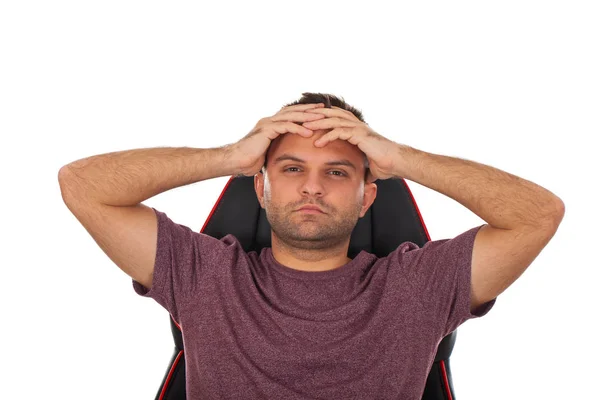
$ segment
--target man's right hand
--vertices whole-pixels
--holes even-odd
[[[300,125],[305,122],[312,121],[324,118],[323,114],[309,113],[304,111],[325,106],[322,102],[317,104],[301,104],[285,107],[271,117],[267,117],[260,119],[252,131],[239,141],[231,145],[231,151],[230,155],[235,162],[239,169],[239,173],[245,176],[252,176],[259,172],[264,164],[266,153],[272,140],[285,133],[292,133],[300,135],[304,137],[311,137],[314,132]]]

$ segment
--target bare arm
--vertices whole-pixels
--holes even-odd
[[[450,197],[469,209],[488,223],[478,231],[474,244],[471,269],[471,313],[483,304],[495,298],[504,291],[522,274],[554,236],[564,216],[565,206],[561,199],[548,190],[532,182],[493,167],[467,160],[424,152],[407,146],[399,146],[396,176],[402,176],[435,190]]]
[[[134,206],[147,199],[174,188],[217,177],[232,175],[238,173],[231,156],[231,145],[221,147],[204,149],[184,147],[180,148],[167,147],[138,149],[115,152],[88,157],[65,165],[59,172],[59,180],[63,197],[73,201],[78,201],[115,206]]]
[[[452,198],[470,210],[496,229],[520,229],[526,227],[555,229],[562,219],[565,206],[561,199],[548,190],[532,182],[496,168],[469,160],[430,153],[403,145],[397,145],[398,149],[395,176],[400,176],[411,180]]]
[[[110,259],[129,276],[150,290],[152,285],[157,247],[157,218],[153,210],[140,202],[173,188],[216,177],[236,174],[236,170],[229,161],[229,147],[213,149],[165,148],[138,149],[94,156],[70,163],[59,171],[59,180],[61,192],[65,204]]]

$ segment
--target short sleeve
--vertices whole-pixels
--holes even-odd
[[[430,318],[436,330],[440,329],[443,337],[451,333],[467,320],[484,316],[489,312],[497,300],[493,299],[479,307],[473,314],[470,310],[471,296],[471,265],[474,242],[477,233],[483,225],[471,229],[451,239],[446,239],[428,242],[421,248],[410,242],[409,251],[402,253],[402,265],[405,270],[404,274],[415,296],[419,298]]]
[[[156,256],[151,290],[132,279],[133,288],[138,295],[152,298],[167,310],[176,321],[180,321],[179,316],[180,308],[188,302],[191,297],[201,295],[198,290],[202,281],[211,268],[215,268],[219,263],[219,257],[227,254],[230,250],[231,235],[227,235],[228,241],[220,240],[206,234],[194,232],[188,227],[174,222],[164,213],[153,208],[157,217],[157,239]]]

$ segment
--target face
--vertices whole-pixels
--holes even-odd
[[[322,249],[338,247],[349,241],[352,232],[359,218],[362,218],[375,199],[377,187],[375,183],[364,183],[364,155],[358,147],[344,140],[335,140],[322,147],[315,147],[313,142],[330,130],[317,131],[309,138],[289,133],[280,136],[272,142],[267,155],[268,164],[265,175],[259,173],[255,177],[255,188],[259,201],[264,209],[276,240],[281,241],[291,247],[305,249]],[[322,209],[324,213],[308,213],[297,210],[307,204],[316,205]],[[326,163],[339,160],[347,160],[355,167],[344,165],[330,165]],[[285,156],[295,157],[300,160],[285,159],[277,160]]]

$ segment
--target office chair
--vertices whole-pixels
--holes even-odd
[[[375,180],[378,187],[376,199],[363,217],[359,219],[351,235],[348,253],[348,257],[354,258],[362,249],[379,257],[386,257],[402,243],[408,241],[415,243],[421,248],[430,238],[415,201],[404,179]],[[200,232],[218,239],[232,233],[239,241],[246,252],[255,251],[260,254],[263,247],[271,247],[271,228],[265,213],[258,201],[254,187],[254,177],[238,177],[232,176],[225,186]],[[440,342],[435,359],[428,376],[422,400],[455,400],[449,360],[456,340],[456,330],[448,335]],[[186,400],[185,357],[181,328],[179,323],[170,314],[170,324],[175,346],[173,354],[154,400]]]

